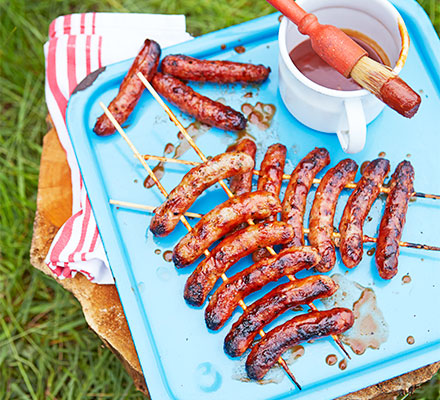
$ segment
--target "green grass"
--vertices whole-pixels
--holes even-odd
[[[0,0],[0,235],[0,399],[79,399],[94,398],[127,399],[140,398],[127,374],[115,356],[101,344],[100,340],[88,329],[77,301],[52,280],[32,268],[29,262],[29,251],[35,207],[42,138],[47,129],[45,119],[47,111],[44,99],[44,67],[43,46],[50,21],[59,15],[75,12],[96,11],[183,13],[187,15],[188,30],[196,36],[272,12],[271,7],[262,0],[216,0],[153,0],[149,1],[89,0],[42,0],[38,1],[20,0]],[[437,377],[406,399],[440,399],[440,385]],[[440,26],[440,0],[420,0],[439,32]]]

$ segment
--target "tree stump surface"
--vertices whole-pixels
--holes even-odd
[[[115,285],[99,285],[91,283],[81,274],[77,274],[75,278],[60,280],[54,275],[44,262],[45,257],[49,249],[56,232],[71,215],[71,195],[70,170],[66,160],[65,153],[60,144],[55,129],[51,129],[44,137],[41,161],[37,200],[37,209],[35,217],[30,259],[33,266],[57,280],[59,284],[72,293],[81,305],[87,322],[91,329],[97,334],[107,347],[113,351],[122,363],[132,378],[138,390],[148,396],[148,392],[135,349]],[[339,400],[389,400],[406,393],[414,388],[430,379],[440,368],[440,361],[395,378],[382,382],[359,391],[339,398]]]

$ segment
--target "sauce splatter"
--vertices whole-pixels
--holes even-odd
[[[347,368],[347,361],[344,357],[344,359],[340,361],[338,365],[339,367],[339,369],[344,370]]]
[[[161,254],[161,250],[159,249],[155,249],[155,251],[154,251],[156,255],[160,255]]]
[[[221,44],[220,48],[222,49],[220,50],[225,50],[226,49],[226,45],[225,44]]]
[[[380,157],[385,157],[386,155],[387,154],[383,151],[382,151],[377,155]]]
[[[248,103],[243,104],[241,108],[242,112],[247,118],[249,123],[254,125],[261,130],[267,130],[270,126],[274,115],[276,111],[276,107],[272,104],[265,104],[258,101],[254,107]]]
[[[370,256],[374,255],[376,249],[377,248],[373,247],[371,248],[367,251],[367,255]]]
[[[336,364],[338,360],[337,356],[333,354],[331,354],[326,357],[326,363],[330,366],[332,366]]]
[[[163,259],[167,262],[172,262],[172,258],[173,252],[169,250],[168,250],[163,253]]]
[[[412,280],[410,276],[408,275],[406,275],[402,277],[402,282],[403,284],[407,284],[411,282]]]
[[[243,46],[237,46],[233,48],[235,49],[234,50],[239,54],[241,54],[245,52],[246,50],[247,49]]]
[[[248,92],[244,94],[243,97],[246,98],[251,98],[253,97],[253,93],[252,92]]]
[[[298,312],[303,311],[303,307],[300,305],[294,307],[293,306],[292,311]]]
[[[283,18],[283,15],[280,15],[278,18],[278,22],[279,20],[280,24]]]
[[[364,172],[366,167],[367,167],[370,162],[371,161],[364,161],[361,165],[360,172],[362,176]]]
[[[406,341],[408,341],[406,342],[410,345],[413,345],[415,342],[415,338],[412,336],[408,336]]]

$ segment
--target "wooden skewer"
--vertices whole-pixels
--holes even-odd
[[[167,197],[168,193],[157,178],[155,174],[147,164],[140,154],[111,113],[103,103],[99,101],[99,104],[103,110],[106,115],[127,143],[146,170],[164,196]],[[302,389],[300,384],[299,384],[283,358],[279,356],[278,362],[300,391]],[[183,215],[179,218],[186,228],[190,231],[193,230],[191,226]],[[240,300],[239,304],[243,308],[244,312],[247,308],[247,307],[243,300]],[[223,281],[227,281],[228,277],[223,273],[221,276]],[[204,254],[207,257],[211,256],[209,250],[205,250]],[[259,333],[261,337],[265,337],[265,332],[261,329]]]
[[[161,156],[147,155],[143,155],[145,160],[154,160],[162,162],[177,163],[186,165],[197,166],[201,164],[200,162],[196,162],[165,157]],[[440,199],[440,195],[432,194],[428,194],[420,192],[413,192],[411,197],[416,197],[434,199]],[[357,184],[356,182],[351,182],[344,187],[347,189],[355,189]],[[383,193],[389,194],[390,188],[382,186],[380,190]],[[313,184],[319,185],[322,179],[313,178]],[[283,174],[282,179],[285,180],[290,180],[290,175],[286,174]],[[253,174],[260,177],[260,171],[253,169]]]
[[[110,204],[149,211],[155,212],[154,211],[156,207],[145,205],[114,200],[109,200]],[[440,247],[408,242],[399,241],[399,246],[404,247],[426,250],[435,251],[440,251]],[[363,240],[364,243],[377,243],[377,238],[364,235]],[[204,214],[189,212],[188,211],[185,215],[192,218],[202,218]],[[335,232],[331,235],[336,239],[339,239],[341,235],[339,232]],[[309,235],[309,229],[304,227],[303,231],[305,235]]]
[[[170,118],[175,124],[191,146],[196,152],[204,163],[208,161],[206,157],[196,144],[183,126],[167,105],[166,105],[162,99],[141,72],[138,72],[137,75],[142,82],[146,87],[152,95],[158,102]],[[349,359],[351,358],[336,334],[331,336],[335,342]],[[230,199],[235,196],[232,193],[229,188],[224,181],[225,180],[220,180],[219,183],[224,190]],[[271,255],[275,255],[277,254],[272,247],[267,246],[266,248]],[[316,311],[317,309],[312,302],[308,305],[312,310]],[[254,220],[250,219],[247,222],[250,226],[255,225]],[[288,275],[289,280],[293,281],[297,279],[293,275]]]

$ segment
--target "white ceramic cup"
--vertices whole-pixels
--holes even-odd
[[[357,153],[363,149],[366,139],[366,125],[379,115],[384,107],[383,103],[365,89],[342,91],[324,87],[310,80],[301,73],[290,59],[289,52],[309,37],[301,34],[293,23],[284,17],[279,28],[279,86],[282,99],[291,114],[303,124],[318,131],[336,134],[345,153]],[[340,28],[359,32],[376,42],[388,57],[394,72],[399,73],[406,60],[409,44],[409,36],[403,20],[397,10],[386,0],[297,0],[298,4],[307,12],[315,14],[321,24],[331,24]]]

